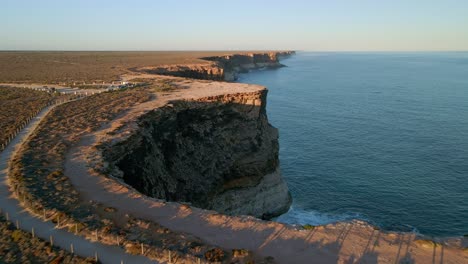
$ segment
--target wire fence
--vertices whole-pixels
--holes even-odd
[[[163,256],[159,255],[158,259],[166,263],[171,264],[183,263],[212,264],[222,263],[220,262],[210,262],[196,256],[188,254],[181,256],[177,254],[170,250],[163,250]],[[31,234],[32,238],[39,237],[37,236],[35,227],[33,225],[30,229],[26,229],[21,225],[21,221],[19,219],[13,220],[11,215],[7,211],[3,211],[0,207],[0,213],[5,217],[6,221],[10,222],[14,225],[17,230],[22,230]],[[55,239],[54,232],[52,231],[47,235],[48,239],[44,239],[44,236],[41,238],[46,241],[52,247],[56,247],[61,248],[68,251],[72,254],[76,254],[76,246],[73,242],[69,242],[69,249],[55,243]],[[139,254],[143,256],[147,256],[151,255],[152,248],[146,247],[144,243],[140,243],[140,250]],[[92,258],[97,263],[99,263],[101,254],[98,250],[95,250],[94,255],[90,256],[82,256],[80,257]],[[55,229],[63,229],[66,225],[62,225],[58,219],[55,226]],[[98,236],[98,232],[96,230],[96,235],[94,240],[91,242],[102,242],[100,236]],[[41,219],[45,222],[51,220],[51,216],[46,215]],[[120,264],[126,263],[122,257]],[[136,252],[131,253],[135,254]]]
[[[104,91],[95,92],[81,91],[72,91],[70,92],[58,92],[64,97],[60,98],[54,98],[34,112],[23,122],[21,124],[18,128],[16,128],[14,132],[7,136],[7,139],[0,143],[0,151],[3,151],[20,132],[41,112],[45,109],[51,106],[58,105],[68,102],[76,100],[81,99],[88,96],[104,92]],[[40,88],[33,88],[25,87],[33,90],[40,91],[46,91]]]
[[[183,263],[191,263],[204,264],[208,263],[215,264],[221,262],[212,262],[191,254],[181,254],[172,250],[166,249],[157,249],[143,243],[139,243],[140,250],[138,254],[148,257],[153,256],[157,256],[158,261],[163,261],[170,264]],[[22,123],[20,127],[16,129],[14,133],[8,136],[8,140],[1,144],[0,152],[3,152],[21,131],[35,118],[48,107],[52,107],[72,101],[78,100],[100,92],[93,92],[78,91],[62,94],[71,96],[59,98],[52,100],[35,112]],[[61,214],[59,211],[51,212],[43,209],[42,214],[36,216],[40,218],[45,222],[50,222],[54,223],[56,229],[66,229],[75,235],[80,235],[81,229],[79,223],[67,221],[67,219],[61,219]],[[4,214],[5,219],[13,224],[18,229],[31,233],[33,238],[37,236],[34,226],[29,230],[22,229],[21,221],[17,219],[13,221],[11,216],[7,211],[3,211],[0,207],[0,214]],[[14,191],[16,198],[23,207],[28,208],[32,206],[32,202],[25,198],[25,194],[16,189]],[[95,229],[93,239],[88,239],[94,242],[103,242],[109,245],[109,234],[100,235],[98,230]],[[123,246],[124,239],[116,234],[111,240],[111,244],[119,246]],[[68,248],[61,247],[74,255],[76,251],[76,245],[70,242]],[[53,232],[50,232],[48,239],[51,246],[54,246],[54,237]],[[100,253],[96,250],[93,257],[96,262],[99,262]],[[122,258],[121,264],[125,263]],[[134,254],[138,252],[131,252]]]

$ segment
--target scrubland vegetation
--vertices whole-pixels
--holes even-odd
[[[133,105],[146,101],[152,97],[151,89],[145,88],[136,88],[118,91],[102,93],[58,106],[49,113],[11,164],[12,171],[10,175],[15,192],[23,204],[40,216],[52,221],[61,227],[91,239],[97,239],[103,243],[117,245],[125,247],[126,251],[133,254],[141,254],[141,244],[144,244],[145,255],[151,258],[158,259],[165,258],[170,251],[172,260],[189,257],[194,260],[198,257],[203,258],[219,258],[219,254],[209,254],[205,256],[205,252],[214,248],[204,244],[197,238],[190,235],[173,232],[157,224],[132,217],[92,201],[83,201],[66,176],[63,171],[63,164],[67,150],[84,134],[96,130],[106,123],[114,118]],[[220,248],[215,252],[224,252]]]
[[[33,237],[31,233],[16,229],[14,225],[8,222],[0,215],[0,263],[68,263],[74,264],[95,263],[93,259],[85,259],[70,253],[62,249],[50,245],[50,243],[36,237]]]
[[[111,92],[99,94],[58,106],[46,117],[36,130],[29,141],[25,144],[19,156],[15,157],[12,168],[12,178],[30,194],[34,200],[48,208],[64,209],[79,204],[77,194],[72,187],[62,172],[62,163],[65,157],[66,150],[83,134],[94,130],[134,104],[148,100],[150,95],[142,90],[127,90],[125,91]],[[80,214],[88,210],[77,207],[75,213]],[[62,195],[63,191],[68,195]]]
[[[15,82],[19,83],[28,82],[48,83],[53,84],[62,83],[85,82],[87,83],[119,80],[122,74],[132,71],[132,68],[147,66],[153,66],[171,64],[175,64],[198,63],[203,61],[198,58],[230,54],[230,52],[184,51],[175,52],[171,51],[161,52],[86,52],[0,52],[0,82]]]
[[[160,79],[140,78],[136,78],[131,80],[133,82],[139,87],[144,87],[156,92],[168,92],[173,91],[177,89],[177,86],[169,79]]]
[[[53,99],[52,95],[46,92],[37,91],[23,88],[7,87],[0,87],[0,145],[5,143],[10,135],[11,135],[25,123],[26,123],[28,119],[45,106]]]

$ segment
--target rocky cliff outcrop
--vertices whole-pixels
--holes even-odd
[[[216,63],[207,63],[203,64],[194,64],[174,65],[170,65],[155,67],[147,67],[136,69],[136,71],[141,72],[152,74],[168,75],[171,76],[184,77],[194,79],[211,80],[220,81],[224,81],[226,76],[225,70]]]
[[[188,202],[198,207],[215,210],[227,214],[245,214],[264,218],[268,218],[282,214],[289,209],[291,198],[287,187],[280,174],[278,155],[278,131],[268,123],[265,109],[267,90],[263,89],[255,92],[218,95],[199,99],[174,101],[164,107],[156,109],[140,116],[137,128],[131,136],[118,143],[102,145],[103,158],[108,162],[112,175],[118,177],[144,194],[169,201]]]
[[[197,64],[171,65],[156,67],[145,67],[136,70],[139,71],[154,74],[158,74],[199,79],[223,81],[234,81],[238,78],[238,74],[254,69],[267,68],[275,68],[284,66],[279,61],[284,58],[288,57],[296,53],[293,51],[287,51],[283,52],[254,53],[238,54],[200,58],[209,62],[202,64]]]
[[[216,62],[224,71],[224,81],[232,81],[236,80],[239,73],[244,73],[249,71],[253,69],[268,68],[276,68],[285,66],[280,63],[280,59],[287,57],[295,53],[292,51],[285,52],[256,53],[242,54],[238,54],[222,56],[208,57],[203,58],[203,59]]]

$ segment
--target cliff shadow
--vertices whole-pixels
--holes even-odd
[[[328,230],[324,227],[316,228],[307,231],[307,234],[298,237],[297,234],[301,234],[302,232],[297,233],[292,227],[287,227],[273,230],[255,250],[268,254],[281,249],[288,254],[281,254],[280,259],[276,259],[281,263],[343,263],[343,261],[340,257],[343,246],[352,230],[353,224],[346,224],[338,230],[332,229]],[[376,252],[369,252],[358,258],[353,255],[347,260],[344,263],[376,263],[378,255]],[[368,240],[373,240],[372,235]]]
[[[255,92],[223,95],[188,101],[189,100],[172,101],[167,105],[149,112],[139,118],[137,131],[124,141],[114,144],[104,144],[100,146],[104,158],[114,170],[112,173],[144,195],[168,201],[182,202],[201,208],[212,210],[231,215],[247,214],[262,218],[269,218],[287,211],[291,202],[289,191],[279,172],[279,161],[278,130],[269,124],[266,113],[266,89]]]

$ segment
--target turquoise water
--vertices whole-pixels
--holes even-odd
[[[341,220],[362,219],[386,229],[404,231],[413,231],[432,236],[458,236],[468,233],[468,53],[459,52],[447,53],[300,53],[282,62],[288,66],[277,70],[255,71],[241,76],[239,81],[264,85],[269,88],[268,113],[270,122],[280,130],[280,157],[282,172],[293,195],[293,205],[288,213],[279,217],[277,221],[300,224],[324,224]]]

